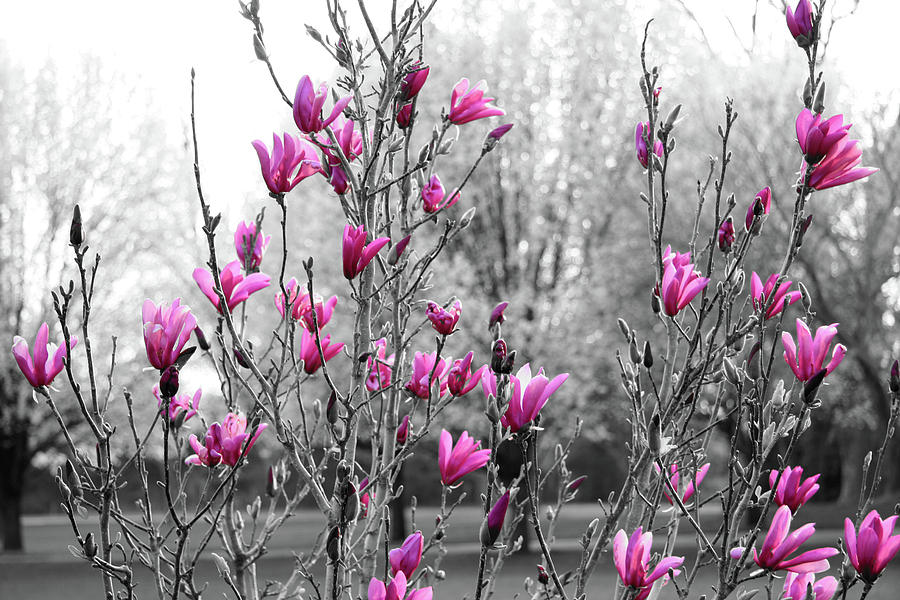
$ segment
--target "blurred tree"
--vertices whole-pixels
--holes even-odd
[[[172,213],[189,214],[188,177],[183,151],[168,140],[165,126],[150,109],[145,95],[127,87],[95,59],[85,59],[67,74],[48,62],[31,76],[0,53],[0,226],[0,338],[10,345],[13,335],[23,335],[32,347],[35,333],[42,320],[51,324],[51,341],[61,339],[49,296],[50,289],[73,276],[67,235],[74,205],[81,204],[87,243],[103,255],[93,310],[105,316],[92,335],[97,365],[109,365],[111,333],[130,333],[120,346],[115,384],[126,382],[138,372],[135,357],[142,351],[139,318],[141,301],[151,283],[154,296],[176,288],[190,269],[172,266],[191,262],[189,222],[169,218]],[[55,449],[62,434],[45,405],[32,402],[32,393],[8,349],[0,353],[0,523],[4,550],[22,550],[23,543],[20,519],[28,469],[35,455]],[[79,423],[72,398],[63,391],[57,394],[64,419],[73,427]],[[77,320],[69,324],[80,338]],[[62,374],[56,387],[66,390]]]

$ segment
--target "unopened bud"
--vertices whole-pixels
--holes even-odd
[[[813,94],[812,83],[808,78],[804,86],[803,95],[802,99],[805,106],[811,106],[813,99]]]
[[[266,50],[262,40],[257,34],[254,34],[253,39],[253,45],[254,51],[256,58],[262,61],[266,61],[268,57],[267,56]]]
[[[404,251],[408,245],[411,239],[411,234],[406,236],[392,246],[389,252],[387,260],[389,265],[393,266],[397,264]]]
[[[492,349],[491,365],[489,366],[494,373],[502,373],[504,360],[506,359],[508,351],[507,346],[504,340],[501,338],[494,342]]]
[[[547,585],[549,582],[549,576],[547,572],[543,566],[537,564],[538,573],[537,580],[543,585]]]
[[[340,556],[340,542],[341,534],[338,527],[334,525],[329,532],[326,544],[326,554],[331,562],[337,562]]]
[[[236,346],[233,349],[233,353],[236,361],[240,366],[246,369],[250,369],[250,364],[247,358],[241,350]],[[249,353],[249,346],[248,351]]]
[[[680,113],[681,107],[682,109],[682,104],[677,104],[670,112],[666,118],[664,122],[663,128],[667,131],[672,129]]]
[[[466,211],[460,219],[459,224],[459,229],[461,230],[466,228],[470,225],[476,211],[476,207],[474,206]]]
[[[873,456],[871,449],[865,456],[863,462],[863,470],[866,471],[869,469]]]
[[[73,497],[79,499],[83,498],[83,490],[79,476],[71,460],[67,459],[65,465],[65,474],[67,483],[72,492]]]
[[[655,413],[652,418],[648,426],[648,446],[652,456],[658,456],[660,452],[662,443],[661,425],[661,421],[659,413]]]
[[[261,500],[259,496],[257,496],[252,504],[248,508],[248,513],[255,522],[257,518],[258,519],[261,507]]]
[[[819,114],[823,113],[825,106],[825,92],[826,86],[824,80],[820,85],[817,91],[813,105],[812,109],[815,114]]]
[[[220,577],[225,577],[230,575],[230,568],[225,558],[218,554],[213,552],[211,555],[215,564],[215,565]]]
[[[269,466],[267,478],[266,491],[267,496],[273,498],[277,495],[279,487],[278,478],[276,477],[275,470],[273,466]]]
[[[179,372],[177,368],[173,366],[169,366],[162,374],[159,381],[159,391],[163,398],[173,399],[179,390]]]
[[[501,373],[506,374],[510,374],[514,368],[517,351],[513,350],[507,355],[503,361],[501,369]]]
[[[654,314],[659,314],[661,309],[660,298],[656,295],[651,293],[651,308]]]
[[[630,333],[630,329],[626,321],[622,318],[617,318],[617,324],[619,328],[626,340],[630,340],[631,335]]]
[[[431,148],[429,144],[425,144],[420,150],[418,154],[418,163],[420,164],[424,163],[428,160],[430,153]]]
[[[736,367],[732,361],[726,356],[723,361],[723,370],[725,374],[726,379],[733,385],[738,385],[740,381],[740,378]]]
[[[194,328],[194,333],[198,344],[202,351],[209,351],[211,347],[202,330],[199,326]]]
[[[805,311],[809,312],[811,311],[812,303],[811,295],[805,285],[801,281],[798,284],[799,291],[801,292],[801,301]]]
[[[490,422],[495,424],[499,422],[500,417],[499,411],[497,407],[497,403],[496,399],[493,395],[489,395],[486,402],[486,406],[485,413]]]
[[[892,392],[896,393],[900,392],[900,361],[895,359],[892,364],[890,371],[889,387]]]
[[[70,228],[70,244],[77,249],[84,243],[84,237],[82,219],[79,205],[76,204],[73,210],[73,215]]]
[[[643,358],[637,346],[636,340],[633,337],[629,344],[629,357],[631,361],[636,364],[642,363]]]
[[[444,155],[449,154],[455,141],[454,139],[450,139],[443,142],[438,149],[437,154],[440,155]]]
[[[93,532],[89,532],[85,538],[82,546],[84,553],[89,559],[93,559],[97,555],[98,549],[96,544],[94,538]]]
[[[326,410],[326,419],[329,423],[333,425],[337,422],[338,418],[337,395],[333,390],[329,397]]]

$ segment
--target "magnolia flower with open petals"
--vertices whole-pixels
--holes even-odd
[[[392,376],[392,367],[395,359],[395,355],[386,356],[387,342],[385,338],[381,338],[374,342],[375,349],[374,356],[371,353],[367,360],[367,366],[368,374],[365,385],[368,390],[373,392],[384,389],[390,385]]]
[[[488,327],[489,329],[496,325],[502,324],[505,320],[504,312],[510,303],[505,301],[497,304],[492,311],[490,316],[489,321]]]
[[[401,547],[390,551],[388,557],[392,576],[400,572],[404,573],[407,579],[411,578],[414,572],[419,565],[421,560],[424,546],[424,538],[421,531],[416,531],[405,539]]]
[[[680,497],[683,504],[686,504],[693,496],[706,475],[710,467],[710,463],[707,463],[698,468],[695,476],[688,475],[686,487]],[[679,490],[679,485],[681,476],[678,465],[673,463],[669,468],[669,480],[672,486],[675,490]],[[664,486],[663,491],[664,496],[670,504],[674,504],[666,488]],[[653,465],[657,474],[661,473],[658,465]]]
[[[181,300],[178,298],[173,301],[171,306],[167,307],[162,303],[158,306],[148,299],[143,303],[142,312],[143,334],[147,356],[151,365],[161,371],[175,364],[176,361],[197,325],[196,318],[192,315],[188,306],[181,304]]]
[[[898,517],[894,515],[882,520],[877,511],[873,510],[863,519],[860,525],[858,535],[851,519],[845,519],[844,528],[846,547],[851,563],[863,581],[871,583],[877,579],[890,561],[894,558],[900,548],[900,535],[893,535],[894,528]]]
[[[536,418],[552,394],[569,378],[567,373],[561,374],[550,380],[544,374],[543,369],[539,369],[537,373],[532,375],[530,364],[524,364],[514,376],[510,376],[511,391],[509,406],[500,419],[502,425],[514,433],[524,428]],[[482,377],[482,386],[485,396],[497,396],[496,378],[488,370],[484,370]]]
[[[338,296],[333,296],[323,303],[322,299],[317,299],[314,304],[306,306],[301,315],[302,322],[308,331],[314,331],[317,324],[320,329],[329,323],[338,300]]]
[[[445,336],[452,334],[460,318],[461,312],[461,302],[457,299],[448,309],[441,306],[434,302],[428,302],[426,310],[426,316],[431,322],[433,329],[438,333]]]
[[[427,80],[430,71],[430,67],[421,63],[421,61],[415,61],[410,66],[409,71],[404,77],[400,86],[400,97],[402,102],[409,102],[415,98]]]
[[[37,333],[34,346],[34,355],[30,354],[28,342],[20,336],[14,336],[13,341],[12,352],[19,368],[30,384],[36,388],[44,386],[49,386],[64,367],[63,361],[67,352],[65,343],[59,346],[48,342],[49,336],[49,326],[43,322]],[[73,335],[70,339],[70,345],[73,349],[79,341]]]
[[[322,132],[315,137],[322,149],[326,159],[325,169],[323,173],[328,179],[336,193],[345,194],[349,188],[349,178],[344,169],[341,159],[341,154],[348,163],[352,163],[362,152],[362,136],[352,120],[340,117],[328,127],[333,133],[337,144],[336,148],[332,143],[329,137]]]
[[[837,323],[822,326],[818,328],[814,337],[805,322],[797,318],[796,322],[797,332],[797,344],[795,345],[793,337],[787,331],[782,333],[785,360],[799,380],[805,382],[810,379],[824,369],[827,376],[842,362],[847,348],[841,344],[835,345],[830,362],[823,367],[830,345],[837,332]]]
[[[328,94],[328,86],[322,82],[315,90],[309,76],[304,75],[299,82],[295,94],[293,105],[293,114],[295,123],[302,133],[311,134],[319,132],[330,124],[336,119],[352,100],[352,96],[345,96],[337,101],[328,117],[324,118],[322,110]]]
[[[287,307],[290,306],[290,314],[293,319],[298,320],[302,318],[310,308],[310,304],[309,295],[305,286],[300,286],[296,278],[291,278],[285,285],[285,289],[287,293],[287,300],[283,292],[279,291],[275,296],[275,305],[284,320]]]
[[[454,484],[467,474],[483,467],[490,459],[491,449],[480,449],[482,443],[469,436],[467,431],[462,432],[455,446],[450,433],[444,429],[441,433],[439,445],[438,460],[442,483],[449,486]]]
[[[794,573],[788,573],[785,579],[783,600],[806,600],[808,588],[812,588],[813,593],[812,600],[831,600],[836,590],[838,582],[835,578],[831,576],[825,577],[817,581],[813,573],[806,573],[802,574]]]
[[[433,596],[433,590],[431,586],[412,590],[407,593],[407,589],[408,583],[406,575],[402,572],[398,572],[387,585],[379,579],[373,577],[370,582],[367,592],[367,600],[432,600]]]
[[[179,394],[171,398],[169,402],[168,418],[171,423],[184,423],[198,413],[199,405],[202,393],[202,388],[198,388],[193,396],[186,394]],[[159,385],[155,385],[152,391],[154,396],[157,400],[160,414],[165,414],[165,401],[160,392]],[[184,415],[182,419],[180,415]]]
[[[251,221],[249,222],[241,222],[236,229],[234,236],[234,240],[237,257],[246,271],[251,272],[255,271],[259,268],[264,254],[271,240],[271,236],[264,236],[261,231],[257,234],[256,222]]]
[[[448,388],[447,376],[452,358],[440,358],[435,366],[436,352],[428,353],[417,352],[414,357],[411,378],[406,385],[406,389],[425,401],[430,398],[431,385],[438,381],[438,397],[446,393]]]
[[[220,280],[223,292],[229,311],[233,311],[236,306],[248,299],[250,295],[268,286],[270,282],[270,277],[262,273],[253,273],[246,276],[242,274],[240,261],[236,260],[227,264],[220,273]],[[193,277],[203,293],[220,313],[219,298],[214,289],[215,285],[213,275],[205,269],[198,268],[193,271]]]
[[[347,224],[344,229],[342,240],[343,273],[346,279],[352,280],[364,270],[378,252],[382,248],[391,240],[387,237],[376,238],[366,245],[367,234],[363,225],[354,228]]]
[[[770,213],[772,197],[771,189],[767,186],[758,193],[750,204],[746,213],[745,220],[745,229],[749,232],[752,228],[754,233],[758,233],[759,225],[764,217]],[[753,226],[755,219],[758,227],[754,229]]]
[[[300,356],[304,364],[304,371],[309,374],[313,374],[321,368],[322,364],[322,358],[317,347],[315,334],[303,328],[301,335]],[[329,361],[340,353],[344,347],[344,343],[332,343],[330,335],[319,335],[325,362]]]
[[[812,8],[809,0],[800,0],[793,11],[788,5],[785,11],[787,25],[791,34],[797,43],[802,48],[806,48],[811,45],[813,41],[813,21]]]
[[[484,95],[488,88],[483,80],[478,82],[475,86],[471,87],[467,78],[462,78],[452,89],[450,109],[448,117],[449,121],[457,125],[461,125],[476,120],[493,116],[505,115],[505,111],[491,104],[495,99]]]
[[[788,506],[794,514],[803,505],[818,491],[820,487],[817,482],[821,474],[817,474],[802,481],[803,471],[802,466],[792,468],[787,466],[782,472],[779,480],[779,470],[771,470],[769,480],[770,488],[775,488],[775,493],[773,499],[778,506]],[[775,486],[778,479],[777,489]]]
[[[801,291],[789,291],[792,281],[786,280],[775,290],[775,285],[780,277],[779,273],[772,274],[763,286],[761,279],[756,272],[752,272],[751,279],[751,298],[754,309],[759,310],[768,305],[765,316],[768,320],[780,314],[785,307],[785,299],[788,305],[793,304],[801,298]]]
[[[463,396],[472,390],[481,380],[484,374],[488,369],[487,365],[483,365],[477,369],[474,373],[471,373],[471,364],[475,353],[470,351],[464,358],[455,360],[449,370],[447,376],[447,383],[450,393],[455,397]]]
[[[646,122],[638,122],[635,128],[635,148],[638,161],[644,168],[648,168],[650,161],[650,154],[648,150],[647,141],[644,139],[645,131],[648,137],[652,137],[652,133],[649,129],[649,124]],[[656,140],[653,144],[653,153],[659,157],[663,157],[664,149],[663,145],[660,140]]]
[[[820,114],[814,114],[808,109],[803,109],[796,119],[796,130],[798,142],[804,157],[802,176],[805,181],[810,168],[812,172],[808,178],[809,185],[816,190],[821,190],[858,180],[875,173],[878,169],[858,166],[861,159],[860,141],[849,138],[850,124],[843,124],[843,115],[836,115],[823,121]]]
[[[185,459],[185,464],[211,467],[223,463],[230,466],[235,466],[242,455],[246,455],[255,443],[262,432],[267,428],[266,424],[259,424],[252,436],[246,431],[247,423],[246,417],[242,414],[228,413],[221,426],[218,422],[212,424],[207,431],[204,444],[200,443],[196,435],[192,434],[188,441],[195,453]],[[247,438],[250,438],[245,448],[241,451]]]
[[[666,557],[661,559],[651,572],[649,563],[653,536],[651,532],[644,533],[640,526],[629,538],[624,530],[619,530],[614,538],[613,549],[613,558],[618,573],[624,586],[638,591],[635,600],[645,600],[650,594],[656,581],[661,579],[663,584],[667,581],[670,568],[677,576],[679,567],[684,563],[684,557]]]
[[[790,533],[792,514],[789,506],[780,506],[776,512],[765,538],[760,552],[752,547],[752,558],[759,567],[770,571],[785,570],[797,573],[818,573],[829,569],[828,558],[837,554],[839,550],[829,547],[813,549],[802,553],[792,558],[787,558],[809,539],[815,531],[814,523],[807,524]],[[730,554],[733,559],[740,559],[746,550],[743,546],[732,549]]]
[[[295,137],[288,133],[284,133],[283,138],[279,138],[277,134],[273,134],[273,146],[271,156],[265,143],[260,140],[255,140],[251,143],[257,153],[263,178],[270,192],[277,195],[284,194],[290,191],[306,178],[322,171],[321,162],[314,146],[305,140]]]
[[[694,270],[694,265],[690,263],[690,253],[670,253],[667,247],[667,253],[663,257],[663,277],[661,285],[657,286],[658,294],[662,301],[664,312],[671,317],[675,316],[692,301],[694,297],[704,289],[710,280],[701,276],[699,272]]]
[[[437,174],[433,174],[420,193],[423,200],[423,208],[425,212],[430,214],[449,207],[455,204],[460,198],[458,191],[454,191],[450,196],[445,195],[445,190]]]

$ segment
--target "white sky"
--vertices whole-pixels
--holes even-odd
[[[33,69],[51,57],[63,67],[76,64],[81,53],[99,54],[110,66],[150,90],[150,103],[168,114],[179,141],[187,123],[190,67],[198,69],[198,111],[201,157],[211,200],[233,205],[249,189],[258,188],[258,166],[249,141],[260,137],[270,143],[270,133],[291,121],[287,107],[279,101],[263,64],[253,57],[250,24],[239,16],[237,0],[163,0],[152,2],[113,0],[32,0],[8,2],[0,24],[0,36],[16,62]],[[828,58],[842,69],[842,78],[863,97],[900,89],[900,69],[894,63],[895,28],[900,20],[900,4],[894,0],[863,0],[856,15],[839,23]],[[291,95],[299,77],[307,72],[316,80],[327,78],[333,71],[322,50],[305,34],[305,23],[327,32],[324,0],[263,0],[261,10],[269,52],[286,91]],[[729,17],[742,34],[749,33],[749,18],[756,0],[684,0],[703,25],[714,46],[727,56],[739,54],[725,17]],[[783,14],[771,7],[770,0],[760,0],[759,43],[786,36]],[[384,14],[385,0],[369,1],[376,24]],[[454,1],[441,2],[435,18],[440,19],[440,10],[454,10]],[[639,2],[637,10],[651,12],[654,2]],[[355,19],[356,2],[345,2]],[[831,0],[840,8],[853,0]]]

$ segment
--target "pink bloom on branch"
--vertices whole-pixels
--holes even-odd
[[[493,327],[496,324],[502,324],[505,320],[504,312],[508,306],[510,302],[501,302],[495,306],[491,313],[489,320],[489,329]]]
[[[409,435],[410,421],[410,415],[405,415],[402,420],[396,431],[396,443],[401,446],[405,444],[407,440]]]
[[[423,188],[421,192],[421,196],[423,200],[423,208],[425,212],[430,214],[449,207],[455,204],[460,198],[459,192],[455,191],[450,197],[446,197],[444,188],[437,174],[434,174]]]
[[[271,240],[271,236],[264,236],[261,231],[257,234],[256,227],[256,223],[252,221],[250,222],[241,222],[236,229],[234,236],[234,240],[237,257],[246,271],[251,272],[255,271],[259,268],[264,254]],[[250,247],[252,243],[252,250]]]
[[[142,312],[143,334],[147,356],[151,365],[161,371],[175,364],[176,361],[197,325],[196,318],[192,315],[188,306],[181,304],[180,298],[173,300],[171,307],[167,307],[162,303],[158,306],[148,299],[143,303]]]
[[[321,147],[327,160],[326,164],[327,170],[323,171],[337,194],[345,194],[349,188],[349,178],[343,167],[341,160],[341,154],[349,164],[359,157],[362,151],[362,136],[352,120],[339,117],[330,127],[337,143],[336,148],[325,133],[321,133],[316,136],[316,140]]]
[[[812,10],[809,0],[799,0],[794,11],[787,5],[785,13],[787,25],[791,34],[797,42],[799,46],[804,48],[809,46],[812,42],[813,25]]]
[[[799,380],[805,382],[809,380],[824,368],[826,375],[830,374],[842,361],[846,352],[846,347],[841,344],[835,345],[830,362],[823,367],[831,343],[837,332],[837,323],[822,326],[817,329],[814,338],[805,322],[797,318],[796,322],[797,332],[797,345],[788,331],[782,333],[785,360]]]
[[[514,124],[512,123],[507,123],[499,126],[492,130],[488,135],[489,138],[499,141],[505,134],[513,128]]]
[[[754,309],[759,310],[768,305],[765,316],[767,320],[779,315],[785,307],[785,299],[788,305],[793,304],[801,298],[801,291],[789,291],[792,282],[786,279],[776,290],[775,285],[781,275],[775,272],[767,280],[764,287],[761,280],[755,271],[751,273],[751,298]]]
[[[407,390],[424,400],[429,400],[431,385],[438,381],[438,398],[446,393],[448,388],[447,376],[451,359],[440,358],[435,368],[436,352],[426,353],[417,352],[414,357],[411,378],[406,385]],[[433,370],[434,374],[430,381],[430,386],[429,379]]]
[[[338,296],[333,296],[324,302],[319,298],[311,307],[308,302],[301,313],[302,322],[308,331],[312,332],[315,330],[316,323],[320,329],[329,323],[338,300]],[[315,322],[313,316],[315,313]]]
[[[803,505],[821,488],[817,483],[820,473],[801,481],[803,474],[802,466],[792,468],[787,466],[781,473],[781,477],[775,490],[773,501],[780,506],[788,506],[794,514]],[[769,480],[770,488],[774,487],[779,475],[779,470],[771,470]]]
[[[433,590],[431,586],[424,588],[411,590],[407,595],[407,588],[408,584],[406,575],[402,572],[398,572],[388,584],[387,586],[380,580],[373,577],[370,581],[367,592],[367,596],[368,600],[432,600],[433,594]]]
[[[20,336],[13,336],[12,352],[19,368],[30,384],[34,387],[49,386],[64,367],[63,361],[67,352],[65,343],[59,346],[48,342],[49,336],[49,326],[43,322],[36,335],[33,357],[29,349],[28,342]],[[69,341],[72,348],[76,346],[78,341],[76,337],[72,336]]]
[[[407,537],[400,548],[394,549],[389,552],[389,561],[391,569],[392,577],[401,571],[409,580],[421,561],[424,545],[424,538],[420,530]]]
[[[812,586],[813,594],[812,600],[831,600],[836,590],[838,582],[833,576],[825,577],[816,582],[814,573],[806,573],[802,574],[794,573],[788,573],[785,579],[783,600],[806,600],[808,588]]]
[[[403,79],[400,86],[400,97],[403,103],[408,102],[415,98],[423,86],[427,79],[430,71],[430,67],[421,63],[420,61],[415,61],[410,67],[410,71]]]
[[[375,350],[374,357],[370,354],[367,360],[367,369],[369,373],[366,382],[366,388],[370,391],[375,392],[386,388],[390,385],[392,376],[392,367],[395,359],[395,355],[386,356],[387,342],[385,338],[381,338],[374,342]]]
[[[787,558],[810,538],[815,531],[814,524],[807,524],[791,533],[790,528],[792,517],[791,509],[787,506],[780,506],[776,512],[765,538],[760,552],[752,547],[752,556],[755,563],[761,568],[774,571],[783,570],[798,573],[818,573],[829,569],[828,558],[837,554],[839,550],[829,547],[813,549],[802,553],[792,558]],[[742,546],[731,550],[730,556],[734,559],[740,559],[746,550]]]
[[[305,134],[315,134],[329,125],[336,119],[352,100],[352,96],[345,96],[336,102],[329,116],[323,119],[322,112],[328,93],[328,86],[323,83],[319,85],[318,89],[314,89],[309,76],[304,75],[299,82],[295,94],[293,106],[293,114],[296,125]]]
[[[448,117],[449,121],[457,125],[461,125],[476,120],[493,116],[500,116],[506,114],[503,110],[491,104],[494,98],[484,97],[487,87],[484,81],[480,81],[474,86],[470,88],[468,78],[462,78],[452,89],[450,109]]]
[[[748,208],[745,218],[745,229],[749,232],[753,225],[755,217],[761,219],[770,212],[772,198],[771,189],[767,186],[758,193]]]
[[[270,156],[266,146],[261,140],[251,142],[258,156],[264,180],[270,192],[274,194],[284,194],[290,191],[304,179],[322,171],[320,160],[315,148],[308,142],[302,139],[296,138],[290,134],[284,133],[283,140],[273,133],[273,148]]]
[[[490,459],[491,449],[480,449],[481,443],[468,435],[467,431],[463,431],[454,447],[451,433],[444,429],[441,433],[439,444],[438,460],[442,483],[449,486],[454,484],[467,474],[483,467]]]
[[[412,114],[413,104],[410,102],[399,107],[396,113],[396,124],[402,129],[408,128],[412,119]]]
[[[198,388],[192,397],[188,394],[180,394],[170,399],[168,415],[170,422],[176,423],[182,413],[184,416],[180,423],[185,422],[197,414],[202,393],[202,389]],[[153,389],[153,394],[158,402],[158,406],[161,415],[165,413],[165,399],[160,395],[159,385],[155,385]]]
[[[308,374],[313,374],[321,368],[322,364],[322,358],[317,347],[315,334],[303,328],[301,335],[300,356],[304,363],[304,371]],[[340,353],[344,347],[344,343],[331,343],[331,335],[320,335],[320,340],[324,356],[325,362],[329,361]]]
[[[195,453],[184,460],[186,464],[211,467],[223,463],[230,466],[235,466],[242,455],[246,455],[255,443],[262,432],[267,428],[266,424],[258,425],[252,437],[246,432],[247,420],[243,414],[228,413],[221,426],[218,422],[212,424],[207,431],[204,444],[200,443],[196,435],[191,435],[189,439],[190,444]],[[247,438],[250,438],[242,454],[242,449]]]
[[[652,133],[649,129],[649,124],[646,122],[640,122],[636,125],[635,132],[635,146],[637,157],[640,163],[644,168],[648,168],[650,161],[650,157],[648,149],[647,142],[644,138],[646,132],[647,138],[653,138]],[[664,152],[664,148],[661,141],[657,140],[653,144],[653,151],[658,157],[662,157]]]
[[[688,475],[687,483],[684,491],[680,497],[683,504],[688,503],[705,477],[710,467],[710,463],[706,463],[698,469],[695,476]],[[669,468],[669,480],[672,486],[675,490],[679,490],[679,484],[682,477],[677,464],[672,464]],[[666,488],[663,487],[663,493],[669,504],[674,504]],[[654,464],[654,468],[657,474],[661,472],[658,466]]]
[[[510,493],[508,489],[504,494],[500,496],[488,513],[482,523],[480,531],[480,540],[483,546],[490,547],[495,543],[502,530],[506,514],[510,500]]]
[[[250,295],[268,286],[270,282],[270,277],[262,273],[255,273],[244,276],[241,272],[241,266],[240,261],[236,260],[227,264],[220,273],[220,280],[224,296],[229,310],[233,311],[236,306],[248,299]],[[197,268],[193,273],[194,279],[202,291],[218,311],[222,313],[218,297],[214,289],[215,285],[213,275],[205,269]]]
[[[889,562],[894,558],[900,548],[900,535],[893,535],[894,528],[898,517],[895,515],[882,520],[876,510],[872,510],[863,520],[860,525],[858,535],[851,520],[845,519],[844,529],[846,546],[850,561],[863,580],[868,583],[874,582],[880,575]]]
[[[352,280],[363,271],[379,251],[383,247],[390,241],[388,237],[379,237],[366,245],[367,234],[362,224],[355,228],[349,225],[345,225],[342,241],[343,273],[348,280]]]
[[[657,288],[660,297],[666,314],[673,317],[690,303],[694,297],[704,289],[710,280],[700,276],[699,272],[694,270],[694,265],[690,263],[690,253],[674,253],[667,247],[663,260],[663,281]]]
[[[361,491],[366,489],[368,485],[368,478],[366,477],[361,481],[359,486],[360,492],[361,517],[364,518],[367,516],[369,504],[370,504],[370,495],[368,491]]]
[[[447,377],[448,388],[451,394],[455,397],[460,397],[470,392],[481,380],[484,373],[487,372],[487,365],[483,365],[476,370],[475,373],[471,373],[471,364],[475,353],[470,351],[464,358],[455,360],[448,372]]]
[[[501,417],[501,424],[513,433],[517,432],[525,427],[536,418],[552,394],[569,378],[567,372],[557,376],[551,380],[546,377],[542,368],[533,377],[531,371],[530,364],[524,364],[514,376],[510,376],[510,385],[512,391],[508,408]],[[497,396],[496,378],[485,369],[482,376],[482,387],[486,396],[492,395]]]
[[[461,302],[457,299],[448,310],[434,302],[428,302],[426,310],[426,316],[431,322],[433,329],[438,333],[444,336],[452,334],[460,318],[461,312]]]
[[[733,221],[733,219],[730,215],[721,225],[718,231],[718,245],[720,250],[725,253],[729,252],[735,240],[735,231]]]
[[[662,579],[663,584],[667,581],[670,568],[677,576],[679,568],[684,562],[684,557],[666,557],[661,559],[651,572],[649,563],[652,543],[652,532],[643,533],[640,526],[629,538],[624,530],[619,530],[614,538],[613,549],[613,556],[615,565],[623,585],[639,591],[634,600],[643,600],[650,596],[655,581]]]
[[[290,306],[290,312],[293,319],[298,320],[310,309],[309,295],[305,286],[301,287],[295,278],[292,277],[285,285],[285,289],[287,292],[287,301],[283,292],[278,292],[275,297],[275,304],[283,320],[288,306]]]
[[[843,124],[843,116],[839,114],[823,121],[821,115],[815,115],[808,109],[803,109],[796,119],[796,130],[798,142],[805,159],[802,171],[805,180],[811,165],[815,165],[809,177],[809,185],[816,190],[821,190],[858,180],[875,173],[878,169],[858,166],[861,158],[860,142],[849,138],[850,124]]]

